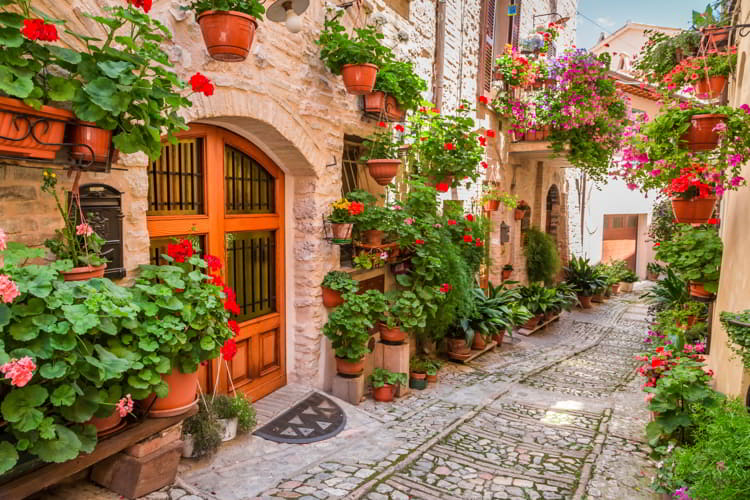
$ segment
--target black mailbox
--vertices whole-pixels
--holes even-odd
[[[87,221],[99,236],[106,240],[102,250],[103,255],[108,261],[105,276],[112,279],[116,279],[124,277],[126,273],[123,261],[123,230],[122,221],[124,217],[122,210],[121,192],[111,186],[104,184],[93,183],[80,186],[80,198],[81,208]]]

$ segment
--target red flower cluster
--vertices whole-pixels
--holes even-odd
[[[38,40],[43,41],[56,41],[59,39],[56,27],[52,24],[47,24],[41,19],[25,19],[23,22],[23,26],[20,31],[21,31],[22,35],[29,39],[34,41]]]
[[[448,283],[444,283],[440,288],[440,292],[445,293],[447,293],[451,291],[453,286]]]
[[[475,244],[478,248],[479,247],[483,246],[483,243],[480,238],[476,238]]]
[[[478,139],[481,146],[486,146],[487,144],[487,138],[483,136],[480,136]]]
[[[492,138],[496,136],[496,132],[494,130],[490,129],[486,131],[486,136]]]
[[[177,263],[184,263],[186,259],[191,257],[194,253],[193,247],[193,243],[186,239],[182,239],[178,244],[169,243],[167,248],[167,252],[168,256],[172,257]]]
[[[467,243],[471,243],[473,241],[473,237],[469,234],[467,234],[463,236],[463,241]]]
[[[228,286],[224,286],[223,292],[226,296],[226,299],[224,303],[224,306],[226,310],[235,315],[240,315],[241,311],[236,301],[236,295],[234,291]]]
[[[711,218],[706,222],[709,224],[713,225],[717,225],[720,223],[720,219],[716,218]]]
[[[456,225],[458,221],[451,219],[447,221],[448,225]]]
[[[482,95],[478,97],[478,102],[482,103],[483,104],[488,104],[488,102],[489,102],[487,97],[483,95]]]
[[[401,124],[398,124],[393,128],[397,131],[402,133],[406,130],[405,129]]]
[[[710,178],[719,176],[713,171],[695,164],[690,167],[683,168],[679,177],[672,179],[669,186],[663,189],[664,193],[669,196],[679,196],[686,199],[701,198],[707,198],[714,195],[715,188]]]
[[[223,345],[220,350],[222,357],[227,361],[231,361],[237,352],[237,346],[235,341],[233,338],[229,338]]]
[[[487,169],[488,167],[488,165],[486,161],[482,161],[481,163],[480,161],[480,165],[484,168]]]
[[[474,216],[471,214],[467,214],[465,217],[466,220],[470,222],[473,222],[474,220]]]
[[[145,13],[147,13],[151,10],[152,6],[152,0],[128,0],[128,3],[133,5],[133,6],[137,8],[141,8]]]
[[[213,272],[219,271],[222,267],[222,263],[218,257],[212,255],[206,254],[204,258],[209,270]]]
[[[349,215],[354,216],[358,215],[362,213],[364,209],[364,207],[363,203],[353,201],[352,203],[351,201],[348,209]]]
[[[449,151],[455,150],[455,145],[451,143],[444,143],[443,148],[444,150]]]
[[[381,121],[377,123],[377,126],[383,128],[387,127],[386,126],[386,123],[383,121]]]
[[[447,192],[450,188],[450,184],[442,182],[436,185],[436,190],[440,192]]]
[[[236,320],[229,320],[228,322],[228,326],[235,336],[239,335],[240,332],[240,328]]]
[[[423,245],[425,242],[424,240],[420,239],[416,239],[415,244],[419,245]]]
[[[208,78],[198,72],[190,78],[189,82],[194,92],[203,93],[207,96],[213,95],[215,88],[214,86]]]

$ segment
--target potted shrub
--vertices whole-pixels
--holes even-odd
[[[663,271],[662,266],[655,262],[649,262],[647,265],[647,279],[650,281],[657,281],[660,275]]]
[[[43,173],[43,179],[41,190],[53,196],[59,213],[63,222],[63,229],[56,229],[56,238],[45,240],[45,246],[61,261],[67,261],[72,263],[73,267],[61,272],[66,281],[78,281],[103,277],[107,260],[101,256],[101,248],[105,241],[98,235],[87,221],[77,201],[73,203],[62,203],[56,190],[57,180],[57,175],[53,172],[46,170]],[[69,209],[74,211],[73,215],[69,213]]]
[[[362,190],[355,190],[346,195],[354,201],[359,202],[363,205],[363,210],[353,217],[354,227],[361,242],[372,247],[378,247],[382,245],[384,236],[391,231],[391,210],[376,204],[376,198],[371,194]]]
[[[370,381],[373,388],[373,396],[376,401],[383,402],[388,402],[392,401],[396,390],[396,386],[401,385],[406,385],[408,381],[408,376],[404,373],[395,373],[382,368],[376,368],[370,377]]]
[[[487,211],[498,211],[500,204],[501,204],[510,209],[515,209],[518,203],[518,199],[516,195],[503,192],[497,188],[491,188],[487,186],[483,186],[483,195],[480,201]]]
[[[722,257],[723,244],[714,227],[709,226],[695,227],[683,225],[672,240],[662,242],[656,253],[656,259],[668,263],[680,276],[689,281],[690,295],[710,300],[717,291]]]
[[[565,269],[566,281],[576,292],[582,308],[586,309],[591,308],[592,296],[606,285],[606,281],[598,269],[591,265],[587,258],[579,257],[571,257],[569,264]]]
[[[196,458],[214,454],[220,448],[222,441],[222,427],[214,411],[205,399],[200,400],[198,413],[189,417],[184,421],[182,429],[182,438],[184,442],[183,449],[183,457],[190,458]]]
[[[633,292],[633,284],[640,280],[637,274],[630,270],[626,270],[628,271],[621,277],[621,289],[625,292]]]
[[[222,441],[228,441],[234,439],[238,433],[243,434],[247,433],[255,426],[256,418],[256,413],[250,402],[245,394],[240,392],[233,396],[225,395],[213,395],[210,405],[217,419],[222,432]]]
[[[355,376],[361,374],[364,368],[364,356],[368,351],[369,331],[374,325],[375,318],[385,311],[385,296],[377,290],[369,290],[362,294],[346,293],[343,296],[345,302],[330,314],[326,323],[323,328],[323,333],[331,342],[336,358],[337,372],[342,375]]]
[[[356,293],[359,287],[358,282],[352,278],[350,274],[342,271],[331,271],[326,274],[321,285],[323,297],[323,303],[325,307],[330,308],[337,307],[345,302],[341,295],[347,293]]]
[[[218,258],[211,256],[201,257],[198,244],[185,239],[168,245],[167,254],[160,255],[169,265],[141,265],[134,292],[134,303],[145,312],[145,317],[137,328],[133,329],[133,340],[147,353],[158,353],[168,361],[156,371],[169,387],[169,393],[164,397],[158,397],[151,406],[150,415],[161,417],[177,415],[188,411],[197,402],[198,368],[200,363],[217,357],[221,352],[225,360],[229,360],[237,352],[233,337],[239,328],[234,320],[230,321],[230,314],[238,315],[241,311],[237,304],[234,291],[223,283],[219,274],[221,266]],[[190,311],[190,315],[186,317],[184,311]]]
[[[424,358],[418,357],[412,357],[410,361],[410,368],[409,387],[418,390],[422,390],[426,389],[428,382],[427,378],[428,362]]]
[[[546,312],[551,309],[556,300],[556,291],[550,288],[546,288],[536,283],[533,283],[528,286],[523,287],[519,287],[520,302],[533,316],[529,317],[521,327],[530,330],[534,329],[545,317]]]
[[[502,280],[504,281],[509,279],[510,278],[513,271],[513,266],[510,264],[505,264],[502,269],[501,274],[502,272]]]
[[[424,307],[419,297],[411,289],[389,291],[385,294],[386,302],[386,309],[381,317],[380,325],[381,340],[392,343],[401,343],[405,341],[408,332],[412,332],[426,327],[427,312]]]
[[[369,136],[363,143],[363,148],[364,154],[359,161],[365,161],[370,175],[380,186],[387,186],[391,182],[398,172],[401,165],[401,160],[399,156],[401,148],[404,144],[403,135],[399,134],[394,134],[388,127],[387,123],[380,121],[377,126],[386,129],[377,132]],[[404,132],[404,127],[397,124],[394,128],[396,132]]]
[[[363,212],[365,206],[361,203],[356,201],[350,201],[344,197],[331,204],[331,214],[326,218],[331,225],[332,235],[332,243],[339,245],[352,244],[352,233],[355,217]]]
[[[424,79],[416,74],[413,62],[387,61],[378,71],[373,93],[364,95],[364,101],[365,111],[383,116],[396,121],[404,121],[406,110],[416,110],[422,100],[422,92],[427,91],[427,85]]]
[[[530,206],[523,200],[518,202],[517,207],[514,212],[514,216],[515,220],[519,221],[523,219],[527,212],[531,210]]]
[[[543,282],[549,285],[554,281],[560,270],[561,265],[556,242],[551,236],[535,227],[531,227],[525,232],[523,252],[526,259],[527,275],[530,282]]]
[[[265,9],[259,0],[193,0],[192,3],[181,8],[194,11],[201,30],[204,41],[209,53],[214,59],[226,62],[237,62],[244,61],[249,53],[257,26],[257,21],[262,19]]]
[[[342,76],[346,89],[350,94],[359,95],[372,93],[378,71],[384,60],[392,60],[392,53],[390,49],[382,45],[380,41],[385,37],[376,31],[375,27],[369,26],[354,29],[354,35],[350,36],[339,22],[345,11],[341,10],[331,19],[325,20],[324,27],[316,44],[320,46],[320,57],[326,66],[333,74]]]

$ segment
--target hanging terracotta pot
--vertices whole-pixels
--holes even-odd
[[[0,97],[0,153],[15,156],[45,159],[54,159],[61,148],[64,140],[66,122],[71,120],[75,117],[72,112],[49,106],[43,106],[38,110],[28,106],[18,99],[4,97]]]
[[[502,280],[507,280],[511,277],[513,270],[511,269],[504,269],[502,271],[501,270]]]
[[[488,200],[485,204],[485,209],[488,211],[496,211],[499,209],[500,201],[498,200]]]
[[[364,369],[364,357],[356,361],[352,361],[337,357],[336,358],[336,368],[338,373],[344,375],[352,376],[356,376],[362,373]]]
[[[346,64],[341,67],[341,73],[345,87],[350,94],[357,95],[362,95],[372,93],[378,70],[377,65],[369,64]]]
[[[695,95],[702,98],[715,99],[721,96],[726,85],[727,81],[727,76],[723,75],[716,75],[698,80],[695,85]]]
[[[715,196],[711,196],[706,198],[695,198],[688,200],[677,198],[672,198],[671,200],[673,211],[678,223],[695,223],[693,224],[707,223],[713,213],[716,200]]]
[[[475,332],[471,348],[473,350],[482,350],[486,348],[486,342],[483,336],[477,332]]]
[[[592,298],[593,297],[589,296],[578,295],[578,299],[583,309],[588,309],[592,308]]]
[[[369,245],[378,246],[382,244],[382,240],[384,236],[384,231],[375,229],[374,230],[370,230],[362,232],[363,239],[365,244]]]
[[[386,98],[386,102],[385,106],[386,114],[392,121],[404,121],[406,116],[406,112],[402,109],[397,100],[393,96],[387,95]]]
[[[391,402],[393,399],[395,390],[395,386],[390,384],[385,384],[381,387],[377,388],[373,387],[373,397],[376,401],[383,402]]]
[[[397,101],[393,96],[387,95],[381,91],[376,91],[369,94],[363,95],[365,112],[377,115],[379,117],[385,117],[392,121],[403,121],[405,118],[405,111],[401,109]]]
[[[701,32],[706,40],[708,45],[711,47],[714,45],[720,45],[728,40],[729,34],[729,30],[724,27],[709,26],[707,27],[701,28]]]
[[[389,328],[385,323],[379,323],[379,329],[382,342],[383,341],[391,343],[396,343],[400,344],[406,341],[407,333],[401,330],[400,327]]]
[[[99,163],[106,163],[109,157],[112,135],[112,131],[97,127],[95,123],[89,122],[78,122],[73,128],[71,140],[72,144],[79,144],[72,147],[71,153],[74,158],[84,161],[93,161]],[[81,145],[89,145],[90,149]]]
[[[169,391],[167,396],[163,398],[156,398],[149,411],[149,416],[154,417],[169,417],[183,414],[189,411],[197,402],[198,374],[198,370],[192,373],[185,374],[174,368],[171,373],[162,375],[162,379],[166,382],[169,387]]]
[[[334,308],[344,303],[341,292],[336,291],[331,289],[327,287],[322,286],[323,303],[325,307],[330,308]]]
[[[331,223],[331,225],[333,236],[332,242],[335,244],[344,245],[352,243],[352,233],[353,223]]]
[[[255,18],[247,14],[235,11],[224,11],[210,10],[199,15],[198,19],[205,44],[211,57],[217,60],[225,62],[239,62],[245,60],[250,51],[257,25]]]
[[[687,131],[681,137],[679,142],[685,143],[688,149],[694,152],[712,150],[717,146],[719,139],[719,133],[713,129],[717,124],[726,121],[727,116],[723,114],[701,114],[692,116],[691,120],[691,124]]]
[[[535,328],[538,324],[540,320],[540,316],[534,316],[520,327],[527,330],[531,330]]]
[[[106,268],[106,263],[99,266],[89,266],[75,267],[68,271],[61,271],[64,281],[83,281],[94,278],[103,278]]]
[[[396,175],[401,165],[401,159],[371,159],[366,162],[370,175],[380,186],[388,186]]]
[[[690,281],[689,284],[690,295],[697,298],[706,299],[711,299],[715,296],[713,293],[706,291],[703,283],[692,281]]]

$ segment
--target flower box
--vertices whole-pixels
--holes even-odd
[[[55,158],[58,152],[62,147],[65,133],[66,123],[74,118],[73,112],[49,106],[43,106],[38,110],[28,106],[18,99],[4,97],[0,97],[0,152],[16,156],[45,159],[50,160]]]

